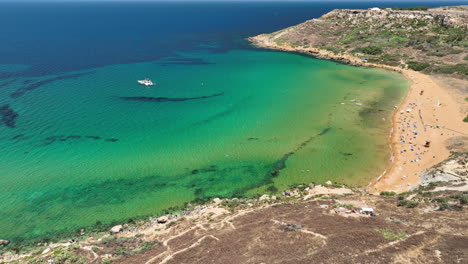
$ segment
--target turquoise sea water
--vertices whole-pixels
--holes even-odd
[[[388,155],[386,140],[389,124],[381,119],[389,117],[392,107],[403,95],[406,83],[400,76],[375,69],[357,68],[286,53],[245,50],[233,50],[222,54],[201,53],[183,54],[177,57],[142,63],[115,65],[67,73],[68,78],[58,79],[56,75],[39,77],[33,81],[56,80],[20,94],[9,106],[20,114],[15,128],[1,127],[1,187],[0,200],[9,202],[0,204],[2,219],[0,226],[3,236],[13,237],[19,234],[38,236],[48,232],[64,231],[94,224],[98,221],[105,223],[140,216],[160,213],[163,209],[201,198],[262,193],[271,185],[280,190],[297,183],[335,181],[352,185],[363,185],[383,171]],[[23,89],[25,79],[18,78],[0,91],[1,98],[7,98]],[[155,87],[140,87],[135,80],[150,76],[156,83]]]
[[[192,201],[223,197],[256,195],[284,189],[293,184],[331,181],[362,187],[382,172],[389,157],[387,142],[391,110],[402,98],[408,84],[400,75],[376,69],[359,68],[287,53],[260,50],[249,46],[244,37],[280,29],[335,8],[334,4],[286,3],[247,3],[230,6],[215,4],[130,3],[107,5],[99,3],[48,5],[37,6],[16,5],[0,8],[0,22],[8,34],[0,34],[0,202],[0,239],[11,239],[13,244],[25,240],[48,238],[100,223],[107,224],[125,222],[129,219],[158,214]],[[154,87],[141,87],[135,81],[147,77],[156,82]]]

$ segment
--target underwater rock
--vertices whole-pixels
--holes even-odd
[[[81,77],[81,76],[89,74],[90,73],[76,73],[78,74],[73,74],[67,75],[51,78],[36,82],[24,87],[18,89],[10,95],[12,98],[16,98],[21,96],[25,94],[27,92],[31,90],[33,90],[45,84],[60,80],[74,78]]]
[[[223,95],[225,93],[217,93],[217,94],[195,97],[182,97],[178,98],[158,97],[119,97],[120,99],[127,100],[139,101],[148,102],[178,102],[194,100],[205,99],[209,98],[216,97]]]
[[[199,58],[171,58],[158,64],[162,66],[177,65],[207,65],[214,64],[216,63],[209,62]]]
[[[16,126],[16,120],[19,115],[11,108],[9,104],[5,105],[0,106],[0,114],[2,122],[8,127],[13,128],[17,127]]]
[[[26,138],[27,137],[23,134],[19,134],[14,136],[10,139],[13,140],[21,140]]]
[[[86,138],[98,140],[99,139],[101,139],[101,137],[99,136],[85,136]]]
[[[49,145],[57,141],[66,142],[64,141],[73,140],[79,140],[88,139],[99,140],[103,138],[99,136],[90,136],[70,135],[67,136],[63,135],[56,135],[54,136],[50,136],[46,138],[43,140],[45,145]],[[114,138],[107,138],[109,139],[104,139],[105,141],[110,142],[116,142],[120,139]]]
[[[7,81],[5,82],[0,84],[0,88],[8,85],[16,81],[14,80],[9,80],[11,81]]]

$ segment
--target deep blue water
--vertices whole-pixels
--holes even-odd
[[[0,66],[0,78],[12,77],[12,75],[35,76],[60,73],[75,70],[80,70],[113,64],[149,61],[172,55],[177,51],[190,51],[209,48],[211,52],[224,52],[231,49],[249,48],[243,38],[261,33],[270,32],[314,18],[336,8],[365,8],[375,6],[384,6],[391,7],[397,5],[389,1],[383,2],[330,2],[321,2],[225,2],[221,3],[205,2],[73,2],[64,3],[24,2],[0,3],[0,64],[29,65],[27,70],[15,73],[14,66]],[[430,6],[463,4],[468,1],[429,1],[422,4]],[[398,6],[408,6],[421,5],[422,1],[416,2],[409,1],[402,3],[398,2]]]

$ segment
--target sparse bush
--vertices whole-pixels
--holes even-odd
[[[400,200],[399,202],[398,200],[397,206],[407,206],[408,202],[407,200]]]
[[[332,207],[334,208],[343,207],[348,209],[352,209],[354,206],[354,204],[336,204]]]
[[[406,205],[407,208],[414,208],[418,206],[420,204],[417,202],[408,202]]]
[[[442,197],[438,197],[436,198],[435,198],[431,201],[441,203],[446,203],[447,201],[448,200]]]
[[[396,192],[390,191],[384,191],[379,194],[382,196],[395,196],[396,194]]]
[[[449,74],[458,73],[466,75],[468,75],[468,63],[459,63],[461,64],[449,65],[442,65],[435,69],[435,72],[443,74]]]
[[[373,230],[373,231],[377,233],[382,233],[384,238],[384,239],[388,240],[392,240],[399,239],[406,237],[406,233],[405,232],[401,232],[397,233],[388,228],[385,228],[381,229],[377,228]]]
[[[420,71],[425,69],[431,65],[428,63],[422,63],[415,61],[408,61],[407,64],[409,68],[416,71]]]
[[[176,221],[172,221],[166,224],[166,229],[167,229],[173,226],[177,223]]]
[[[466,196],[463,196],[459,198],[460,204],[468,204],[468,196],[464,195]],[[468,119],[468,115],[467,118],[464,119]],[[468,122],[467,120],[466,122]]]
[[[442,211],[449,209],[450,207],[448,203],[444,202],[443,204],[442,202],[439,206],[439,210]]]
[[[372,55],[378,55],[383,53],[383,52],[382,48],[375,46],[371,46],[364,47],[357,50],[365,54]]]

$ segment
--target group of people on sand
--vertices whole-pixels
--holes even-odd
[[[418,122],[415,118],[413,111],[418,107],[417,103],[408,103],[406,111],[401,111],[401,112],[398,118],[400,124],[398,128],[401,131],[399,141],[403,146],[400,150],[400,154],[405,155],[406,154],[410,157],[410,162],[418,162],[422,160],[423,156],[427,151],[427,149],[422,148],[421,145],[416,144],[415,142],[417,138],[420,133],[418,130],[419,129]]]

